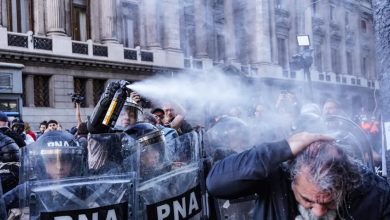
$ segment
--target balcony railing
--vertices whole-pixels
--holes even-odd
[[[28,36],[16,33],[8,33],[8,46],[9,46],[19,47],[28,48]]]
[[[61,36],[52,36],[48,37],[44,36],[33,35],[33,32],[22,33],[8,32],[6,28],[0,27],[0,39],[8,39],[5,41],[0,42],[0,49],[8,49],[18,51],[25,51],[34,56],[38,54],[43,55],[45,54],[50,55],[67,56],[77,58],[93,59],[129,63],[134,63],[163,66],[173,68],[183,68],[184,66],[183,62],[178,62],[178,60],[184,60],[182,53],[178,52],[177,54],[164,51],[144,50],[139,47],[133,48],[126,48],[121,44],[101,44],[95,43],[91,40],[84,42],[71,40],[71,37]],[[195,62],[194,65],[198,68],[202,68],[202,62]]]
[[[49,50],[51,51],[53,47],[52,40],[52,39],[44,37],[38,37],[34,36],[33,39],[33,44],[35,49]]]

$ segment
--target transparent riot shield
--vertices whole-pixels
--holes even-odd
[[[229,116],[224,116],[213,126],[209,129],[207,131],[205,135],[206,151],[213,163],[215,163],[230,155],[241,152],[249,148],[251,139],[248,125],[245,122],[238,118]],[[233,200],[229,200],[215,199],[210,205],[215,206],[217,219],[234,219],[240,220],[253,219],[253,215],[256,199],[254,195]]]
[[[135,201],[135,173],[128,173],[121,175],[111,175],[74,178],[63,180],[55,180],[31,181],[26,184],[26,195],[22,196],[21,204],[24,204],[24,215],[28,215],[30,220],[38,219],[43,220],[54,219],[58,220],[73,219],[116,219],[121,220],[134,219]]]
[[[200,219],[202,214],[203,202],[200,181],[200,173],[201,167],[199,159],[199,154],[200,144],[197,132],[192,132],[182,135],[166,144],[165,141],[150,141],[155,144],[142,145],[138,141],[135,145],[131,146],[135,142],[128,142],[127,148],[128,156],[123,160],[128,164],[138,164],[139,182],[137,189],[138,204],[139,206],[137,215],[137,219],[145,219],[149,220],[160,219]],[[157,138],[157,133],[152,133],[149,140]]]
[[[92,134],[88,134],[87,157],[88,170],[91,175],[97,175],[111,173],[123,173],[122,164],[123,157],[122,154],[122,141],[123,133],[118,133]]]
[[[370,143],[365,133],[357,124],[350,120],[344,117],[340,116],[333,115],[325,117],[325,123],[327,128],[327,132],[335,136],[336,141],[338,142],[338,145],[343,147],[349,155],[361,161],[370,169],[374,171],[373,151]]]
[[[74,138],[72,134],[60,131],[51,131],[44,135],[37,141],[21,149],[22,155],[20,177],[20,183],[36,180],[60,179],[83,176],[86,170],[86,166],[85,151]]]

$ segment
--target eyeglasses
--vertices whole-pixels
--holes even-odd
[[[155,118],[163,119],[164,117],[163,113],[162,115],[154,114]]]

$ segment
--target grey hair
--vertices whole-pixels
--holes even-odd
[[[319,187],[322,192],[329,193],[334,200],[338,213],[342,207],[346,207],[346,196],[348,193],[361,186],[363,179],[363,175],[361,171],[361,163],[352,158],[341,148],[334,142],[326,141],[319,141],[313,143],[297,156],[291,163],[289,167],[290,176],[292,179],[293,184],[298,176],[305,172],[309,181]]]

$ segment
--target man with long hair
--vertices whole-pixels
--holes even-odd
[[[207,186],[210,194],[216,197],[226,199],[233,199],[254,194],[258,195],[254,219],[297,219],[356,219],[390,219],[390,188],[388,183],[383,179],[367,169],[357,160],[349,156],[344,149],[329,137],[305,132],[293,135],[285,141],[261,144],[239,154],[233,155],[214,165],[207,179]]]

